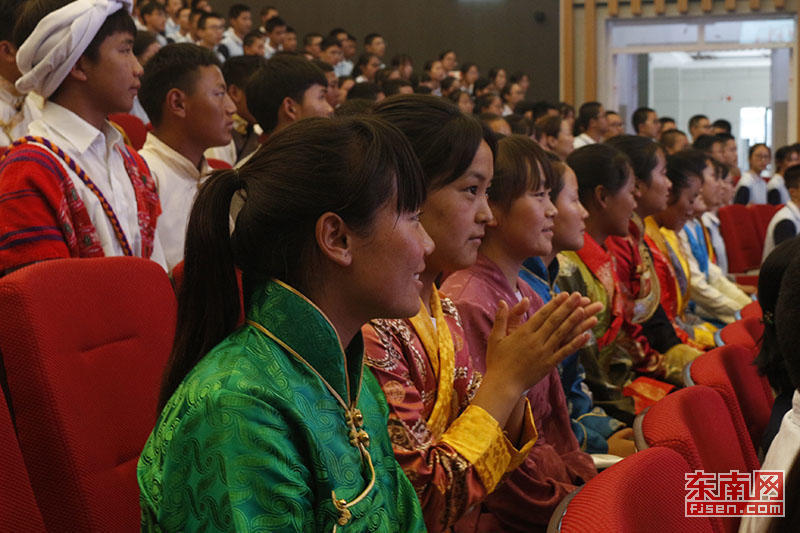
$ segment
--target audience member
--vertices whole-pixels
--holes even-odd
[[[226,47],[221,44],[223,38],[224,26],[224,20],[222,16],[216,13],[212,13],[205,12],[199,18],[197,23],[198,45],[214,52],[222,64],[231,55]]]
[[[270,59],[275,53],[284,49],[283,47],[287,26],[286,22],[278,16],[275,16],[266,21],[265,26],[265,31],[266,41],[264,46],[265,50],[264,54],[265,58]]]
[[[144,25],[144,29],[151,32],[155,35],[158,42],[162,47],[172,41],[166,37],[165,33],[167,16],[163,5],[155,0],[151,0],[140,7],[140,15]]]
[[[603,105],[598,102],[587,102],[582,104],[579,110],[578,116],[575,122],[574,139],[574,148],[576,149],[586,145],[598,143],[602,141],[608,133],[608,122]]]
[[[384,39],[379,33],[370,33],[364,37],[364,52],[375,55],[379,60],[383,69],[383,60],[386,50],[386,44]]]
[[[691,117],[688,123],[689,134],[693,141],[701,135],[711,135],[714,133],[712,129],[711,124],[707,116],[700,114],[698,114]]]
[[[155,224],[161,210],[155,187],[146,164],[134,150],[124,145],[122,135],[105,119],[110,113],[129,113],[143,71],[132,51],[136,28],[130,15],[131,3],[121,2],[64,4],[62,0],[43,0],[24,4],[18,15],[14,33],[20,77],[15,85],[22,94],[35,91],[46,99],[41,117],[30,124],[28,132],[33,137],[9,150],[0,167],[0,215],[3,245],[0,249],[0,275],[36,262],[64,257],[137,256],[151,259],[166,267]]]
[[[778,148],[775,152],[775,165],[776,171],[767,184],[767,203],[774,205],[785,204],[790,200],[783,175],[789,167],[800,164],[800,146],[796,145],[788,145]]]
[[[604,138],[612,138],[625,133],[625,128],[623,119],[616,111],[608,110],[605,114],[607,122],[607,131]]]
[[[271,19],[279,16],[279,12],[277,8],[273,6],[266,5],[261,8],[260,14],[260,25],[258,29],[262,34],[266,34],[266,29],[265,24]]]
[[[228,95],[219,62],[210,50],[186,42],[163,47],[148,63],[143,74],[140,98],[153,126],[140,153],[150,169],[161,201],[162,213],[158,220],[159,234],[164,251],[168,272],[183,259],[186,230],[192,205],[200,185],[211,171],[203,155],[204,151],[211,147],[224,145],[230,142],[235,106]]]
[[[258,56],[265,57],[266,49],[265,47],[266,39],[265,35],[256,30],[250,32],[243,37],[243,54],[250,56]]]
[[[228,15],[228,21],[229,27],[224,33],[222,44],[226,46],[230,57],[240,56],[244,54],[244,38],[252,30],[252,15],[249,6],[242,4],[234,4],[229,8]]]
[[[538,118],[534,124],[534,133],[537,141],[542,147],[558,156],[563,162],[573,150],[573,138],[570,126],[568,121],[560,116],[553,116],[548,115]]]
[[[503,117],[513,114],[515,106],[524,99],[524,92],[519,84],[520,83],[512,82],[505,85],[501,92],[501,97],[504,103],[502,113]]]
[[[800,233],[800,166],[794,165],[785,170],[784,179],[789,198],[784,207],[777,211],[771,220],[767,229],[764,243],[763,260],[769,255],[776,246]]]
[[[767,204],[767,183],[770,179],[761,177],[771,162],[771,149],[765,144],[761,143],[757,143],[750,148],[748,154],[749,169],[742,176],[736,186],[735,192],[734,203],[747,205],[748,204]]]
[[[636,135],[640,135],[654,140],[658,139],[661,127],[656,111],[648,107],[641,107],[636,109],[632,115],[632,122],[633,130]]]
[[[286,26],[286,31],[284,35],[283,42],[281,46],[282,51],[290,53],[294,53],[298,51],[298,38],[296,30],[290,26]]]
[[[665,148],[668,156],[679,152],[689,147],[690,145],[687,135],[683,131],[672,128],[662,133],[660,137],[660,142]]]
[[[677,125],[675,121],[672,117],[659,117],[658,119],[660,127],[659,141],[662,134],[666,132],[677,128]]]

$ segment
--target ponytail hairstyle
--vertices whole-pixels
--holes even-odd
[[[622,134],[607,140],[605,143],[624,153],[630,158],[633,171],[636,179],[649,186],[652,180],[652,172],[658,164],[658,153],[660,152],[666,161],[666,153],[660,144],[646,137],[635,135]]]
[[[604,186],[611,194],[615,194],[623,188],[627,182],[631,164],[628,156],[607,144],[591,144],[576,149],[566,158],[566,163],[576,174],[578,185],[580,202],[588,209],[594,202],[594,192],[597,186]]]
[[[527,136],[517,135],[510,135],[499,140],[494,169],[494,175],[489,193],[489,200],[506,211],[510,208],[513,202],[528,191],[537,191],[542,186],[546,189],[551,189],[555,174],[545,151],[534,141]]]
[[[236,270],[241,271],[246,305],[252,290],[272,278],[276,278],[304,292],[314,285],[314,273],[321,260],[315,237],[315,225],[320,216],[329,211],[339,215],[350,228],[368,235],[378,210],[395,196],[397,212],[402,213],[416,211],[425,199],[421,168],[407,140],[397,128],[373,117],[344,117],[331,119],[313,118],[297,122],[275,133],[241,168],[214,172],[199,191],[190,216],[185,246],[184,279],[178,293],[178,312],[175,342],[163,381],[159,404],[161,410],[184,378],[200,359],[235,329],[240,309]],[[231,203],[235,196],[244,198],[235,219],[234,230],[230,229]]]
[[[468,116],[461,112],[458,107],[445,99],[428,95],[415,94],[411,95],[397,95],[387,98],[376,105],[373,109],[373,114],[399,128],[409,140],[420,162],[424,176],[425,187],[428,192],[439,189],[459,178],[469,167],[482,141],[487,141],[494,157],[497,145],[493,132],[473,116]]]

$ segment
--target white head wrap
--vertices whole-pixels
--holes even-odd
[[[50,13],[40,21],[32,33],[19,48],[17,55],[17,65],[22,74],[15,84],[18,91],[25,93],[35,91],[45,98],[50,97],[60,85],[89,45],[108,16],[123,8],[130,13],[132,9],[131,0],[76,0]]]

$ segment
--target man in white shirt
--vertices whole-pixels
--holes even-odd
[[[287,26],[286,22],[281,18],[276,16],[267,21],[265,26],[267,39],[265,45],[265,57],[268,59],[272,57],[278,51],[283,50],[283,43],[286,32]]]
[[[788,191],[789,199],[784,207],[777,211],[769,223],[765,238],[762,262],[780,243],[793,237],[800,233],[800,166],[796,165],[786,169],[784,179]]]
[[[21,74],[17,66],[16,59],[17,48],[12,41],[12,36],[16,9],[19,3],[11,0],[0,0],[0,147],[7,147],[15,140],[25,135],[29,124],[40,116],[44,103],[36,93],[21,94],[13,85]]]
[[[636,109],[632,115],[632,122],[633,128],[637,135],[643,136],[655,140],[658,138],[661,126],[656,111],[647,107],[641,107]]]
[[[149,258],[166,267],[156,227],[160,206],[153,182],[146,165],[133,149],[125,146],[121,134],[106,120],[107,114],[130,111],[142,71],[132,51],[135,27],[130,15],[131,5],[128,1],[110,0],[106,2],[77,1],[66,5],[58,0],[24,3],[13,34],[19,47],[17,62],[22,75],[15,84],[20,92],[36,91],[46,99],[41,118],[30,124],[29,133],[40,138],[11,148],[0,170],[0,275],[41,260],[69,257],[132,255]]]
[[[787,145],[776,150],[775,155],[775,165],[777,170],[767,184],[767,203],[774,205],[786,204],[789,200],[788,191],[786,187],[783,175],[789,167],[800,163],[800,147],[797,145]]]
[[[591,144],[602,142],[608,131],[608,124],[607,119],[603,105],[598,102],[586,102],[579,107],[579,112],[575,122],[576,129],[579,133],[575,138],[573,142],[574,149]]]
[[[227,48],[229,53],[229,57],[239,56],[244,54],[243,45],[243,39],[250,31],[252,27],[252,21],[250,8],[244,4],[235,4],[230,7],[228,15],[228,21],[229,27],[225,32],[222,42]]]
[[[158,42],[162,47],[170,43],[165,35],[166,22],[167,18],[166,13],[163,6],[155,0],[151,0],[145,4],[140,8],[140,15],[146,30],[151,32],[155,35]]]
[[[183,0],[166,0],[165,7],[167,18],[165,25],[165,36],[174,40],[174,36],[180,32],[179,14],[184,5]]]
[[[162,213],[159,219],[159,232],[169,271],[183,259],[185,235],[191,209],[198,187],[210,171],[202,152],[211,147],[230,143],[235,107],[228,95],[219,62],[210,50],[186,42],[161,49],[147,64],[142,79],[140,98],[153,126],[140,153],[150,168],[161,199]]]
[[[260,25],[258,29],[261,33],[266,34],[266,23],[271,19],[279,16],[279,12],[277,8],[273,6],[267,5],[262,8],[260,12]]]
[[[213,51],[217,56],[221,64],[230,56],[227,48],[219,46],[223,38],[224,26],[224,20],[222,16],[216,13],[209,13],[205,12],[198,18],[197,25],[198,45],[205,48]]]
[[[177,19],[178,27],[178,31],[169,36],[175,43],[186,42],[193,43],[191,16],[192,10],[188,7],[181,7],[178,12]]]

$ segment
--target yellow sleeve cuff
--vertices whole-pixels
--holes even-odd
[[[497,421],[486,410],[470,404],[441,437],[441,441],[446,443],[473,465],[488,493],[492,492],[505,473],[516,468],[522,462],[538,436],[533,420],[529,404],[526,399],[524,419],[520,441],[524,443],[519,450],[507,439]]]

